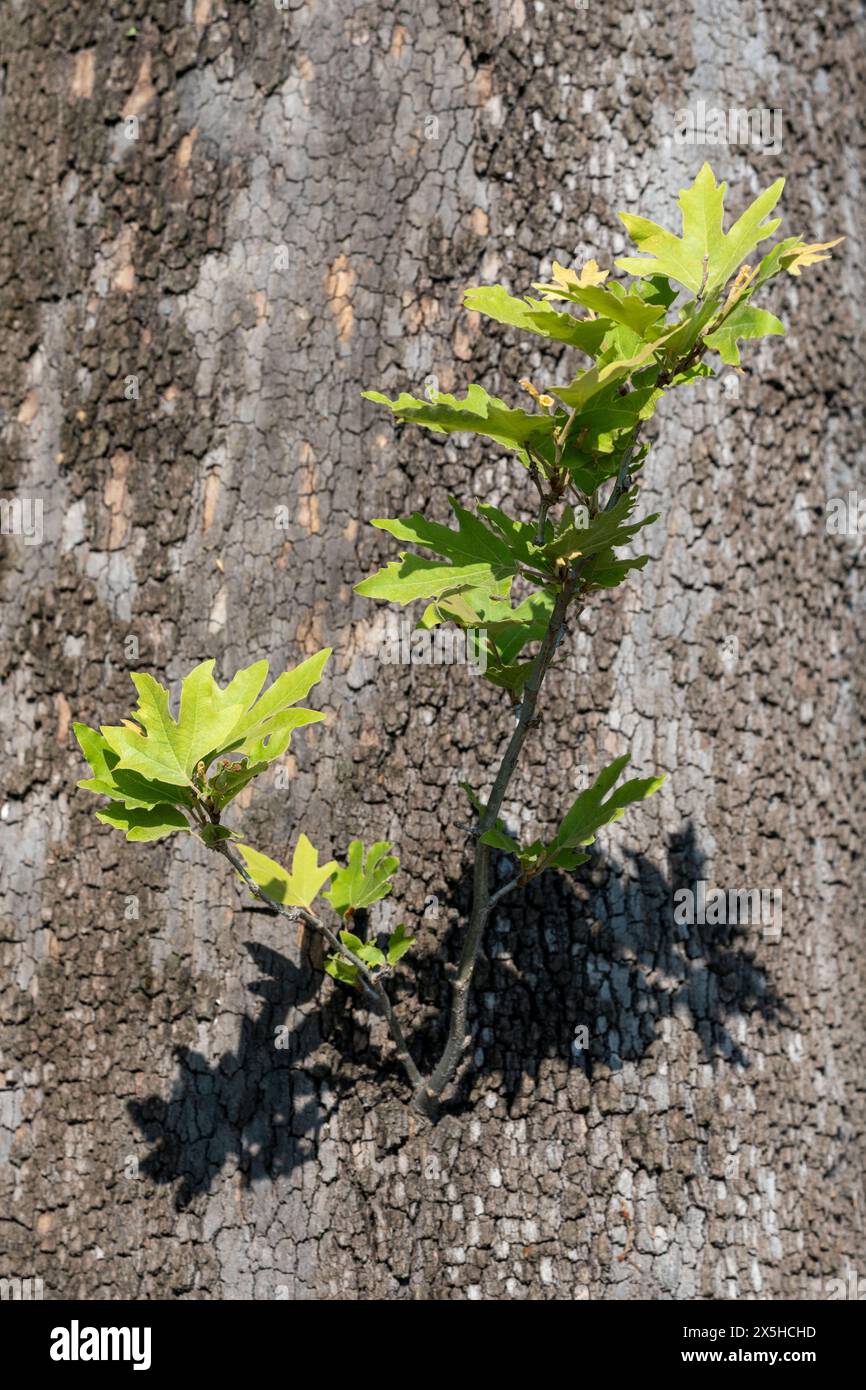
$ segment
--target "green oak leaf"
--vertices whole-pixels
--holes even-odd
[[[752,286],[753,290],[770,278],[784,270],[793,276],[799,276],[802,268],[831,258],[819,253],[828,251],[834,246],[840,243],[845,238],[837,238],[826,243],[806,244],[801,236],[794,236],[777,243],[760,262]]]
[[[718,352],[725,364],[736,366],[741,363],[738,340],[751,340],[775,334],[785,334],[784,325],[773,314],[744,302],[739,302],[728,315],[721,327],[705,336],[704,341],[708,347]]]
[[[796,253],[796,248],[802,245],[802,238],[798,236],[792,236],[775,244],[759,263],[752,286],[754,290],[784,269],[786,264],[790,264]]]
[[[492,847],[515,855],[519,857],[521,853],[521,847],[518,841],[498,825],[494,829],[485,832],[479,837],[481,842]]]
[[[115,828],[124,830],[128,841],[139,842],[154,841],[179,831],[189,831],[191,827],[189,822],[178,808],[168,804],[142,808],[128,807],[119,802],[111,802],[107,808],[95,811],[97,819]]]
[[[556,410],[551,414],[512,410],[473,384],[462,401],[439,393],[433,402],[419,400],[404,394],[393,402],[379,393],[366,391],[365,396],[388,406],[401,422],[415,423],[438,432],[466,432],[484,435],[512,450],[524,466],[537,465],[547,477],[558,464],[566,466],[580,490],[591,491],[610,474],[590,452],[599,437],[607,437],[601,448],[611,451],[610,434],[629,424],[624,414],[577,419],[558,461],[554,433],[561,430],[569,417],[565,410]],[[357,588],[363,595],[406,603],[422,597],[437,597],[450,587],[491,583],[491,575],[474,566],[461,576],[446,575],[439,563],[409,558],[403,566],[395,563]],[[549,387],[545,390],[570,406],[583,402],[613,380],[629,374],[662,348],[665,338],[663,334],[641,352],[617,353],[617,363],[607,361],[561,389]],[[586,449],[576,442],[585,428]]]
[[[319,721],[325,717],[320,711],[292,709],[319,680],[332,649],[325,648],[293,668],[282,673],[256,702],[255,696],[263,683],[268,667],[267,660],[239,673],[222,693],[213,682],[214,698],[228,705],[240,702],[245,710],[224,742],[213,752],[212,757],[228,752],[247,757],[252,761],[271,761],[285,752],[293,729],[307,723]],[[249,697],[255,681],[259,681],[255,693]]]
[[[647,554],[636,558],[614,559],[611,551],[604,551],[600,555],[591,557],[586,569],[581,571],[581,577],[585,584],[588,592],[601,588],[613,588],[622,583],[632,570],[642,570],[649,561]]]
[[[716,294],[705,296],[704,300],[692,299],[683,306],[677,323],[668,334],[665,343],[665,356],[668,364],[672,365],[685,357],[696,343],[699,337],[717,317],[722,306],[721,295]]]
[[[511,691],[515,695],[519,695],[526,683],[532,670],[534,663],[532,659],[514,662],[502,662],[488,659],[488,665],[485,674],[485,678],[498,687]]]
[[[338,869],[337,862],[332,860],[320,865],[318,861],[318,853],[304,833],[299,836],[293,856],[291,872],[270,858],[244,844],[237,845],[249,873],[266,897],[286,906],[299,906],[309,909],[325,883]]]
[[[564,460],[570,472],[575,473],[585,457],[594,458],[598,464],[598,455],[621,451],[626,442],[626,436],[641,422],[650,419],[663,392],[653,385],[657,371],[653,365],[646,374],[639,372],[633,379],[634,388],[622,393],[622,381],[612,380],[595,393],[576,418],[571,433],[579,444],[577,456],[567,453]]]
[[[647,798],[657,790],[665,780],[664,776],[628,780],[614,790],[616,783],[630,759],[628,753],[615,760],[604,769],[589,788],[579,795],[563,819],[555,837],[537,856],[534,872],[539,872],[548,867],[573,867],[569,861],[576,855],[580,859],[579,848],[593,843],[597,833],[601,828],[621,818],[627,806]]]
[[[566,298],[592,311],[605,319],[627,327],[640,339],[652,336],[651,331],[664,316],[665,308],[664,304],[651,304],[635,293],[627,293],[620,285],[600,286],[572,286],[565,290],[559,285],[537,284],[533,286],[553,297]],[[596,323],[602,320],[589,320]]]
[[[385,954],[373,943],[363,941],[354,934],[345,930],[339,932],[341,942],[368,967],[374,969],[382,967],[386,964]]]
[[[106,796],[130,808],[144,808],[166,804],[190,807],[195,799],[190,789],[155,780],[149,780],[138,773],[118,768],[119,755],[113,751],[102,733],[76,721],[73,727],[76,738],[94,774],[92,778],[79,781],[78,786],[95,794]]]
[[[383,952],[373,944],[367,943],[362,948],[360,957],[369,968],[380,968],[386,964],[386,958]]]
[[[421,598],[431,599],[487,584],[493,586],[497,581],[497,573],[485,564],[458,566],[435,561],[404,552],[398,561],[389,562],[386,566],[355,586],[355,591],[362,596],[395,602],[405,606]]]
[[[416,937],[408,934],[404,924],[398,924],[389,937],[387,945],[387,962],[389,966],[394,966],[415,943]]]
[[[102,726],[101,733],[119,760],[117,767],[137,772],[147,778],[181,786],[192,786],[192,772],[214,745],[220,745],[240,718],[243,709],[238,703],[215,711],[210,696],[210,662],[205,662],[194,669],[182,684],[179,718],[176,722],[169,708],[169,692],[149,674],[133,672],[132,679],[139,694],[139,703],[133,714],[134,723],[127,720],[120,726]]]
[[[325,895],[338,915],[345,917],[357,911],[368,907],[391,892],[392,888],[391,879],[399,865],[399,858],[387,854],[391,847],[390,842],[375,842],[365,854],[363,843],[359,840],[353,840],[349,847],[347,866],[337,868],[332,886]]]
[[[359,972],[357,966],[338,954],[333,954],[327,958],[324,968],[334,979],[353,987],[357,987],[359,982]]]
[[[635,294],[646,302],[661,307],[665,312],[674,303],[680,292],[675,285],[671,284],[668,277],[660,275],[642,277],[630,287],[630,292]]]
[[[226,761],[226,765],[221,765],[208,781],[208,796],[217,812],[221,812],[243,789],[251,781],[267,769],[272,758],[267,756],[259,761],[230,762]],[[274,752],[273,757],[278,755]]]
[[[458,531],[428,520],[417,512],[405,519],[376,519],[371,524],[392,534],[396,539],[405,540],[432,550],[444,558],[445,563],[403,552],[399,561],[392,562],[355,586],[355,591],[364,596],[392,600],[404,605],[420,597],[436,598],[448,593],[485,586],[493,587],[518,572],[518,560],[511,552],[504,538],[450,497],[450,504],[458,520]]]
[[[493,529],[502,539],[509,555],[513,560],[530,569],[538,568],[538,557],[541,552],[535,541],[538,526],[533,522],[520,522],[510,517],[499,508],[491,504],[481,503],[478,510]]]
[[[626,544],[644,527],[658,519],[658,514],[649,515],[635,522],[628,521],[638,500],[638,489],[634,488],[622,495],[610,509],[601,511],[584,526],[575,523],[573,509],[567,508],[563,514],[561,529],[554,539],[543,547],[544,558],[548,561],[565,560],[602,555],[613,559],[613,548]]]
[[[420,400],[404,393],[393,401],[377,391],[366,391],[362,393],[365,398],[388,407],[399,421],[416,424],[439,433],[470,432],[487,437],[511,448],[522,447],[529,439],[552,434],[554,422],[550,416],[508,407],[503,401],[491,396],[478,384],[469,385],[464,399],[438,392],[434,401]]]
[[[752,203],[726,234],[723,229],[724,201],[727,185],[723,182],[717,186],[711,166],[705,162],[690,188],[681,191],[678,200],[682,216],[682,236],[677,236],[652,221],[622,212],[620,217],[642,255],[618,258],[617,267],[635,276],[665,275],[697,294],[703,290],[708,294],[723,287],[758,244],[772,234],[779,225],[780,219],[766,220],[781,195],[785,179],[778,179]]]
[[[563,342],[592,356],[596,353],[610,325],[601,318],[579,320],[569,313],[555,310],[547,303],[527,297],[518,298],[511,295],[503,285],[496,284],[466,290],[463,303],[467,309],[481,313],[495,320],[544,337]]]
[[[509,664],[528,641],[539,640],[544,636],[555,600],[553,589],[539,589],[513,608],[506,589],[504,593],[482,588],[462,591],[435,601],[428,606],[417,626],[429,629],[442,622],[452,622],[464,630],[475,630],[488,641],[488,674],[497,663]]]
[[[267,762],[285,753],[293,728],[324,718],[321,712],[288,708],[302,698],[319,678],[331,649],[325,649],[293,670],[283,673],[261,698],[255,701],[269,668],[266,660],[238,672],[224,691],[213,680],[213,659],[201,663],[182,682],[179,715],[176,721],[170,711],[168,691],[151,676],[133,672],[132,679],[139,694],[139,704],[133,713],[133,720],[118,726],[102,726],[101,734],[118,758],[117,769],[134,771],[149,779],[181,786],[192,786],[192,773],[202,761],[206,767],[220,754],[231,751],[254,762]]]
[[[263,696],[258,698],[268,672],[267,660],[238,671],[224,690],[213,679],[214,660],[202,661],[182,682],[178,718],[172,714],[168,690],[145,672],[131,675],[140,699],[129,721],[95,730],[80,722],[74,725],[75,734],[94,775],[78,784],[84,789],[106,797],[130,810],[170,805],[188,808],[201,798],[218,814],[245,785],[287,749],[293,729],[325,718],[319,711],[293,707],[319,678],[331,649],[325,649],[277,678]],[[233,757],[225,760],[209,785],[201,775],[200,763],[206,770],[215,759],[229,751]],[[157,826],[153,817],[150,824],[136,824],[136,838],[157,838],[144,832]],[[115,811],[106,823],[119,824]]]
[[[571,409],[582,410],[588,400],[599,393],[608,384],[630,375],[649,360],[665,343],[671,332],[663,334],[631,356],[597,363],[591,368],[577,374],[571,383],[563,386],[553,385],[546,388],[549,393],[555,396]],[[581,419],[579,414],[572,429],[572,433],[581,431]]]

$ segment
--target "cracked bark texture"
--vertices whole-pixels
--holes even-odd
[[[233,818],[259,847],[279,857],[302,827],[323,851],[343,852],[351,835],[393,839],[405,867],[381,920],[417,924],[420,942],[397,996],[419,1059],[433,1063],[470,888],[461,777],[485,791],[512,719],[503,699],[462,668],[390,667],[376,659],[386,615],[351,589],[393,547],[364,522],[418,507],[445,516],[447,492],[531,506],[524,480],[498,450],[395,433],[359,390],[485,385],[513,396],[513,379],[556,361],[460,309],[464,286],[499,279],[526,289],[550,260],[621,254],[620,207],[670,221],[676,195],[707,156],[731,185],[735,211],[783,171],[785,229],[818,241],[862,227],[861,6],[715,5],[354,3],[343,0],[121,4],[20,0],[2,10],[2,495],[44,499],[44,543],[2,536],[3,876],[0,1275],[42,1276],[47,1297],[373,1299],[820,1298],[826,1280],[864,1269],[863,874],[856,824],[863,811],[863,540],[826,535],[825,502],[863,484],[861,274],[850,238],[829,268],[775,288],[769,302],[791,331],[760,349],[738,391],[700,387],[666,402],[644,480],[654,564],[575,623],[507,806],[512,828],[548,830],[580,783],[630,745],[636,770],[669,772],[664,791],[605,836],[591,867],[508,900],[491,925],[475,989],[468,1063],[438,1127],[415,1122],[381,1022],[315,969],[280,922],[245,907],[223,864],[197,843],[132,846],[94,820],[70,721],[111,722],[129,712],[134,668],[173,680],[211,654],[222,677],[265,654],[278,665],[333,644],[322,697],[329,721],[296,737],[284,780],[260,783]],[[783,931],[674,925],[671,894],[701,878],[717,886],[783,889]],[[781,152],[673,144],[673,112],[702,100],[719,107],[781,108]]]

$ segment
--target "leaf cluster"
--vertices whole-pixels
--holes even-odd
[[[125,831],[131,841],[155,840],[179,831],[195,831],[209,845],[230,833],[218,824],[223,811],[246,785],[286,753],[295,729],[324,719],[323,712],[297,706],[320,677],[331,650],[325,649],[280,676],[261,694],[270,665],[265,659],[239,671],[223,690],[213,678],[214,660],[202,661],[182,682],[177,718],[172,712],[169,691],[147,673],[131,674],[139,699],[130,719],[95,730],[80,722],[73,730],[93,775],[77,784],[84,789],[109,798],[109,807],[95,812],[100,820]]]
[[[680,193],[681,234],[632,213],[619,214],[639,254],[617,258],[616,267],[634,277],[628,285],[616,282],[592,260],[578,270],[553,262],[552,277],[533,286],[539,297],[513,295],[502,283],[466,291],[465,308],[520,331],[574,349],[583,360],[566,381],[521,382],[532,402],[513,406],[471,383],[463,397],[442,393],[421,400],[404,392],[394,399],[370,390],[366,398],[389,409],[397,423],[418,425],[436,434],[473,434],[505,448],[529,471],[542,499],[537,521],[519,520],[484,502],[469,510],[450,497],[457,528],[420,515],[372,522],[409,548],[355,587],[361,595],[402,605],[427,600],[420,626],[446,621],[478,634],[487,647],[486,677],[518,697],[533,664],[520,653],[543,635],[559,586],[576,574],[575,604],[595,589],[615,587],[647,562],[647,555],[620,554],[638,530],[657,517],[630,520],[637,496],[630,486],[647,453],[639,434],[665,392],[715,374],[713,363],[740,369],[742,343],[785,332],[780,320],[752,300],[771,278],[783,272],[793,275],[823,259],[835,242],[807,244],[797,235],[778,242],[751,264],[754,252],[777,231],[781,219],[772,215],[785,181],[779,178],[725,230],[725,188],[705,163],[691,186]]]

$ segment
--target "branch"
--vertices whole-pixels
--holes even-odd
[[[518,885],[516,878],[491,897],[489,888],[490,846],[477,841],[473,881],[473,901],[470,919],[456,976],[452,986],[452,1004],[447,1039],[441,1056],[429,1078],[416,1088],[412,1103],[417,1112],[430,1116],[442,1092],[456,1072],[466,1041],[466,1024],[470,987],[491,907]],[[478,823],[478,837],[494,827],[522,747],[534,718],[539,692],[554,655],[564,624],[566,613],[579,581],[579,567],[575,567],[561,586],[543,639],[524,689],[518,720],[497,773],[490,796]]]
[[[489,800],[478,822],[471,915],[458,969],[454,982],[449,1028],[444,1050],[430,1077],[417,1088],[413,1098],[413,1106],[419,1113],[431,1115],[439,1097],[454,1075],[467,1042],[466,1027],[469,992],[490,910],[525,879],[518,875],[491,896],[489,885],[490,847],[481,843],[480,837],[494,826],[535,712],[540,689],[562,636],[567,609],[578,587],[585,560],[577,560],[562,585],[540,648],[525,686],[517,724],[507,747],[494,782]],[[604,509],[610,511],[631,484],[630,467],[640,444],[640,427],[639,423],[630,442],[623,452],[616,481]],[[557,441],[557,466],[576,413],[576,409],[570,415]],[[663,376],[667,380],[695,360],[696,347]],[[546,518],[545,496],[538,479],[534,479],[542,499],[542,515]]]

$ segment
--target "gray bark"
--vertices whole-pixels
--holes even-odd
[[[299,2],[287,9],[204,0],[149,5],[137,36],[105,7],[19,0],[2,13],[2,495],[44,499],[44,543],[0,537],[3,861],[0,1102],[0,1275],[42,1276],[47,1297],[592,1299],[816,1296],[864,1262],[863,905],[863,544],[825,532],[826,500],[863,487],[861,277],[854,234],[862,225],[862,6],[758,4],[672,6]],[[321,690],[329,721],[295,738],[288,787],[258,785],[234,818],[256,846],[278,858],[303,828],[322,851],[343,852],[351,836],[394,841],[404,868],[383,920],[419,925],[417,972],[404,971],[397,1012],[427,1068],[442,1049],[449,984],[441,961],[457,959],[471,893],[463,778],[484,794],[514,721],[506,701],[463,669],[386,666],[375,658],[385,614],[351,587],[394,547],[365,521],[418,508],[446,516],[446,493],[532,507],[533,492],[499,451],[394,432],[359,390],[484,385],[513,397],[516,376],[542,376],[554,360],[460,309],[463,287],[497,279],[526,290],[550,261],[622,254],[621,207],[671,222],[675,198],[706,156],[728,181],[735,210],[785,172],[784,230],[817,241],[848,234],[833,264],[774,289],[770,304],[791,330],[760,349],[734,400],[717,387],[689,389],[666,403],[644,479],[654,565],[590,610],[543,689],[542,714],[505,807],[513,829],[550,830],[582,782],[630,745],[636,772],[668,771],[664,790],[603,837],[593,865],[505,899],[490,926],[470,1010],[473,1047],[437,1126],[409,1115],[407,1087],[380,1020],[314,968],[285,924],[246,908],[227,867],[197,843],[132,846],[94,820],[70,721],[113,722],[131,709],[130,669],[174,680],[211,655],[222,677],[266,654],[278,668],[330,643],[336,652]],[[698,880],[784,892],[783,931],[674,925],[671,894]],[[674,144],[673,113],[702,99],[712,106],[781,108],[781,151]]]

